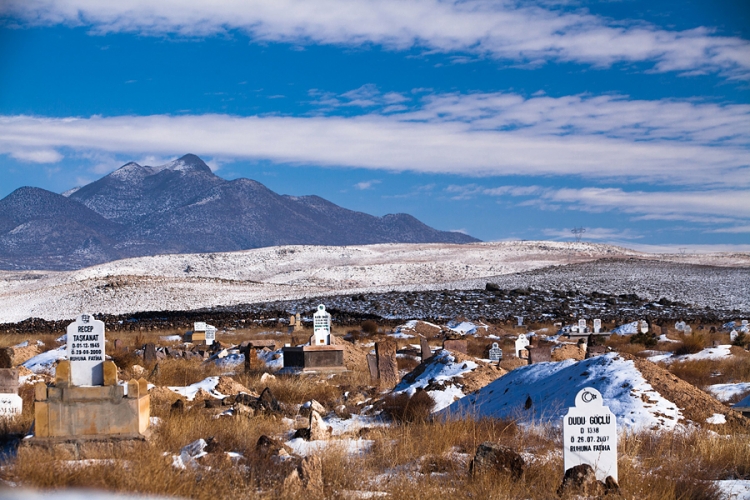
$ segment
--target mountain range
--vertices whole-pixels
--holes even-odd
[[[345,209],[317,196],[297,197],[277,194],[259,182],[243,178],[228,181],[218,176],[197,156],[190,154],[158,167],[128,163],[106,176],[85,186],[60,194],[33,187],[21,187],[0,201],[0,269],[75,269],[123,258],[162,254],[235,251],[277,245],[356,245],[380,243],[465,243],[480,241],[462,233],[435,230],[407,214],[391,214],[380,217]]]

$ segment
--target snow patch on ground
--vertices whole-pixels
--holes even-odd
[[[301,438],[296,438],[285,442],[289,446],[296,455],[304,456],[320,453],[329,448],[335,448],[342,449],[349,455],[361,455],[369,451],[374,442],[373,440],[357,439],[336,439],[312,441],[307,441]]]
[[[718,480],[714,482],[720,490],[721,500],[746,500],[750,499],[750,480]]]
[[[712,416],[707,418],[706,421],[707,423],[712,424],[718,425],[726,423],[726,419],[725,415],[716,413],[718,414],[713,414]]]
[[[706,387],[706,391],[713,395],[718,401],[725,402],[737,396],[750,392],[750,382],[741,382],[743,383],[738,383],[716,384]]]
[[[727,358],[731,356],[731,345],[718,345],[720,346],[706,348],[697,353],[678,356],[676,356],[670,353],[649,357],[648,360],[654,362],[662,362],[667,363],[704,360],[718,360]]]
[[[673,429],[683,417],[675,404],[665,399],[648,384],[632,361],[625,360],[613,352],[605,355],[581,361],[568,360],[557,363],[541,363],[518,368],[481,389],[453,404],[440,413],[447,418],[475,417],[512,418],[526,424],[549,424],[556,427],[561,426],[563,417],[574,404],[576,394],[584,387],[594,387],[602,393],[605,405],[614,413],[620,428],[639,429],[661,428]]]
[[[638,320],[633,322],[618,326],[611,331],[612,334],[625,335],[637,334],[639,332],[638,325]]]
[[[185,397],[188,401],[192,401],[198,392],[202,389],[207,392],[212,396],[219,399],[225,398],[226,396],[216,391],[215,388],[219,381],[219,377],[213,376],[188,386],[170,386],[169,389],[178,394]]]

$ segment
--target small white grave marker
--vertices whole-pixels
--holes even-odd
[[[516,318],[518,322],[517,326],[523,326],[523,322],[524,318],[523,316],[516,316]]]
[[[594,333],[599,333],[601,329],[601,319],[597,319],[599,318],[593,320],[593,325]]]
[[[742,320],[741,323],[743,330],[747,330],[750,325],[749,321],[746,319],[744,320]]]
[[[502,356],[502,350],[499,348],[498,343],[494,342],[493,341],[492,346],[489,350],[489,359],[492,361],[497,361],[501,360]]]
[[[643,334],[647,334],[649,330],[649,326],[647,322],[644,320],[640,320],[639,322],[640,332]]]
[[[207,324],[204,322],[194,322],[194,326],[193,330],[196,332],[205,332],[207,328]]]
[[[733,329],[730,333],[730,341],[733,342],[735,341],[738,336],[738,332],[737,331]]]
[[[95,319],[89,314],[82,314],[77,317],[75,322],[68,325],[67,330],[67,355],[70,362],[71,378],[72,385],[79,386],[86,386],[103,385],[103,365],[105,358],[105,337],[104,322]]]
[[[686,324],[684,321],[680,321],[675,323],[675,329],[678,331],[684,331]]]
[[[586,324],[586,320],[584,319],[580,319],[578,322],[578,331],[581,333],[586,333],[587,326]]]
[[[210,325],[206,325],[205,334],[205,344],[208,345],[212,345],[216,338],[216,329],[214,326]]]
[[[2,393],[0,396],[0,418],[12,418],[22,414],[23,400],[18,394],[11,393]]]
[[[604,482],[607,476],[612,476],[617,482],[618,478],[617,459],[617,430],[615,416],[603,403],[602,396],[596,389],[588,387],[579,391],[575,400],[575,406],[570,408],[563,421],[564,465],[565,471],[577,465],[588,464],[595,470],[596,478]]]
[[[530,343],[525,334],[520,334],[518,338],[515,342],[516,356],[520,358],[521,357],[521,351],[530,345]]]

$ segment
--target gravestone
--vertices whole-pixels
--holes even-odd
[[[296,322],[296,316],[292,315],[290,315],[289,320],[289,324],[291,327],[295,326]]]
[[[143,356],[144,364],[149,365],[157,362],[156,348],[154,343],[147,343],[144,347],[144,352]]]
[[[679,321],[675,323],[675,330],[680,331],[684,331],[686,324],[684,321]]]
[[[120,339],[115,339],[113,344],[116,351],[122,350],[124,346],[122,340]]]
[[[734,342],[738,336],[738,332],[737,331],[733,329],[730,333],[730,342]]]
[[[211,325],[207,325],[206,327],[205,334],[205,344],[208,345],[212,345],[214,342],[216,338],[216,329],[215,327]]]
[[[581,333],[586,333],[587,326],[586,324],[586,320],[584,319],[580,319],[578,322],[578,331]]]
[[[295,318],[294,331],[299,331],[303,329],[303,327],[300,313],[295,313]]]
[[[523,356],[521,351],[525,350],[530,344],[530,343],[525,334],[520,334],[515,342],[515,346],[516,356],[520,358],[526,356]]]
[[[371,379],[374,381],[378,380],[378,370],[377,359],[376,355],[372,354],[367,354],[366,357],[369,371]]]
[[[594,388],[588,387],[579,391],[575,399],[575,406],[570,408],[563,421],[564,467],[565,471],[582,464],[588,464],[594,469],[597,479],[604,482],[609,475],[616,481],[618,480],[617,457],[617,429],[615,416],[603,402],[601,394]]]
[[[104,322],[95,319],[89,314],[81,314],[67,328],[67,357],[70,362],[71,384],[78,386],[104,385],[103,364],[105,360],[104,347],[105,338],[104,329]]]
[[[19,383],[19,370],[15,368],[7,368],[5,369],[0,369],[0,393],[8,394],[9,393],[18,393]]]
[[[597,319],[599,318],[593,320],[593,325],[594,333],[598,334],[601,330],[601,319]]]
[[[497,342],[492,342],[492,346],[489,350],[489,359],[492,361],[500,361],[502,358],[502,351],[499,347]]]
[[[23,406],[23,400],[18,394],[12,393],[0,393],[0,418],[12,418],[21,415]]]
[[[432,352],[428,342],[426,338],[420,336],[421,361],[423,363],[432,356]]]
[[[639,323],[639,328],[641,333],[643,334],[647,334],[649,331],[649,326],[646,320],[640,320]]]
[[[691,326],[686,324],[683,329],[683,333],[687,334],[691,334],[692,332],[692,330]]]
[[[443,343],[443,349],[454,352],[460,352],[467,355],[467,341],[464,339],[446,339]]]
[[[524,318],[523,316],[516,316],[517,322],[518,320],[517,326],[519,327],[523,326],[523,322]]]
[[[534,364],[544,362],[549,362],[553,359],[551,358],[552,350],[552,346],[548,345],[541,345],[543,346],[530,347],[532,346],[527,347],[529,354],[529,364]]]
[[[397,344],[391,339],[375,343],[375,347],[377,360],[378,376],[381,387],[393,388],[399,382],[399,378],[396,351],[397,351]]]

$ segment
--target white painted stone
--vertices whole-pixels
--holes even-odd
[[[595,388],[587,387],[578,392],[575,401],[575,406],[570,408],[563,421],[564,465],[565,471],[575,466],[588,463],[595,471],[597,479],[603,481],[610,475],[618,481],[617,456],[617,429],[615,416],[603,402],[601,394]]]
[[[597,319],[599,318],[593,320],[593,325],[594,333],[599,333],[601,330],[601,319]]]
[[[584,319],[580,319],[578,322],[578,329],[579,333],[586,333],[587,327],[586,320]]]
[[[311,339],[311,345],[330,345],[331,341],[330,337],[331,329],[331,315],[327,313],[323,304],[320,304],[316,312],[313,317],[313,335]]]
[[[530,343],[525,334],[520,334],[518,338],[515,342],[516,357],[522,357],[521,353],[524,349],[530,345]]]
[[[104,322],[97,320],[90,314],[82,314],[77,317],[75,322],[68,325],[67,330],[67,355],[70,362],[71,378],[72,384],[76,386],[86,386],[103,385],[103,364],[105,360],[105,327]]]
[[[502,356],[502,350],[499,348],[498,343],[494,342],[493,341],[492,346],[489,350],[489,359],[492,361],[497,361],[501,360]]]
[[[21,415],[23,406],[23,400],[18,394],[12,393],[0,393],[0,418],[12,418]]]
[[[214,342],[216,338],[216,329],[214,326],[210,325],[206,325],[205,334],[205,344],[208,345],[212,345]]]

